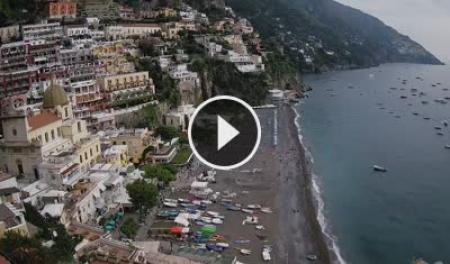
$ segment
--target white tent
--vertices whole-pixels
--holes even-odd
[[[191,190],[203,190],[207,188],[208,186],[208,182],[204,182],[194,181],[191,185]]]
[[[189,220],[188,222],[189,214],[187,213],[180,213],[175,219],[174,221],[175,223],[185,227],[188,227],[189,225]]]

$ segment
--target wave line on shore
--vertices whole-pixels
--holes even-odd
[[[322,232],[326,239],[329,247],[334,254],[337,259],[338,263],[342,264],[346,264],[346,262],[343,258],[341,254],[340,249],[334,236],[333,236],[328,223],[327,223],[324,211],[325,211],[325,206],[324,202],[322,198],[322,193],[320,187],[318,183],[318,176],[312,172],[311,180],[313,192],[313,196],[316,202],[316,216],[322,231]],[[315,163],[312,155],[310,151],[306,147],[303,141],[303,136],[301,133],[301,127],[299,122],[300,118],[300,115],[296,107],[302,102],[291,106],[296,116],[294,121],[298,131],[298,137],[301,147],[305,150],[305,155],[310,165]]]

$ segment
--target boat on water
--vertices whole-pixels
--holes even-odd
[[[374,165],[373,168],[374,171],[381,172],[387,172],[387,169],[383,167],[378,165]]]
[[[450,144],[446,145],[443,147],[446,149],[450,149]]]

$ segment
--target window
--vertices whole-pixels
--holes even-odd
[[[122,145],[127,145],[125,141],[124,142],[123,140]]]
[[[13,136],[17,136],[17,131],[14,127],[12,130],[12,132]]]
[[[55,135],[54,130],[51,130],[51,134],[52,140],[55,140]]]
[[[80,159],[80,163],[84,162],[83,161],[83,158],[81,154],[79,157]]]
[[[46,131],[44,136],[45,138],[45,142],[48,143],[49,139],[48,134]]]
[[[81,132],[81,123],[80,120],[77,124],[78,132]]]
[[[65,117],[68,118],[68,109],[66,106],[64,109],[65,113]]]
[[[90,156],[93,157],[93,152],[91,148],[90,151]]]
[[[84,154],[85,159],[87,160],[88,159],[88,155],[86,151]]]
[[[100,146],[96,145],[96,150],[97,154],[99,151],[99,147]]]

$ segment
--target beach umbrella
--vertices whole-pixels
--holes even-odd
[[[183,231],[183,228],[181,227],[175,226],[170,229],[170,233],[174,235],[182,235]]]
[[[205,236],[209,237],[215,234],[216,230],[216,227],[212,225],[205,225],[201,228],[201,232],[203,236]]]

